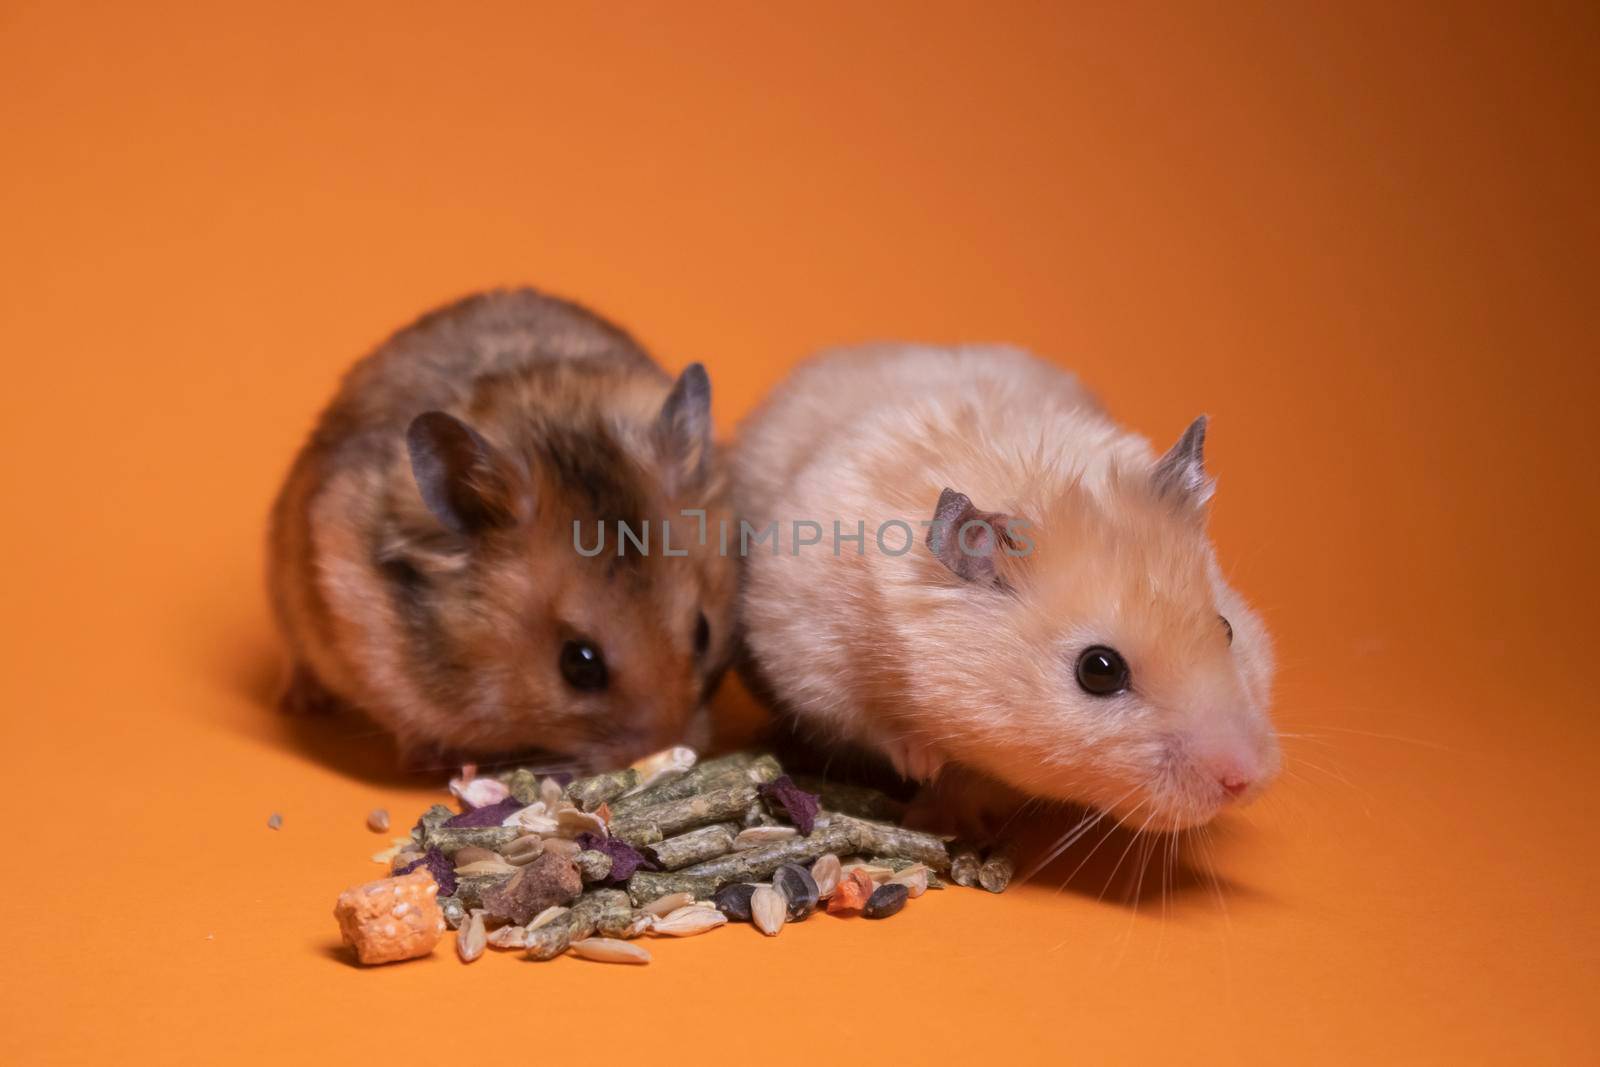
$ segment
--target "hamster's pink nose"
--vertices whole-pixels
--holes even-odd
[[[1235,775],[1226,775],[1219,779],[1219,783],[1229,797],[1237,797],[1244,793],[1249,787],[1250,783],[1248,779]]]

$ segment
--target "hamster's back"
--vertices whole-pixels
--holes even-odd
[[[318,437],[338,437],[369,430],[388,432],[403,428],[419,411],[465,406],[479,381],[516,374],[535,365],[576,361],[598,361],[667,378],[628,333],[579,305],[526,288],[477,294],[433,311],[401,330],[348,372],[319,426]]]
[[[984,413],[1099,410],[1096,400],[1069,374],[1018,349],[1001,345],[970,345],[945,348],[911,344],[883,343],[826,351],[797,368],[742,425],[735,460],[736,499],[742,516],[758,526],[776,519],[779,500],[793,500],[792,489],[807,470],[855,465],[873,448],[906,446],[917,433],[917,424],[967,406]]]

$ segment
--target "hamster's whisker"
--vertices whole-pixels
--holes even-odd
[[[1211,833],[1209,827],[1201,827],[1196,839],[1201,848],[1201,854],[1204,859],[1207,877],[1214,897],[1223,916],[1225,925],[1231,935],[1232,931],[1231,916],[1226,903],[1211,846]]]
[[[1043,858],[1034,864],[1021,879],[1025,882],[1030,880],[1080,839],[1109,814],[1112,808],[1138,791],[1142,786],[1136,786],[1102,809],[1091,809],[1076,824],[1061,835]]]
[[[1309,727],[1315,730],[1323,730],[1363,737],[1421,746],[1455,754],[1465,754],[1460,749],[1429,739],[1369,731],[1346,727],[1320,724]],[[1292,736],[1284,733],[1279,736]]]
[[[1112,835],[1118,825],[1123,825],[1123,823],[1113,823],[1083,858],[1078,865],[1063,883],[1061,888],[1065,889],[1066,885],[1071,883],[1077,875],[1098,850]],[[1149,802],[1148,798],[1139,803],[1129,814],[1129,819]]]
[[[1133,834],[1113,868],[1108,877],[1105,885],[1097,896],[1097,901],[1103,901],[1123,863],[1131,850],[1155,815],[1153,808],[1150,813]]]

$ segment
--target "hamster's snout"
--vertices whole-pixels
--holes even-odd
[[[1200,776],[1220,788],[1222,803],[1244,803],[1258,795],[1276,774],[1277,764],[1276,747],[1268,734],[1256,740],[1239,737],[1204,741],[1193,746],[1193,759]]]

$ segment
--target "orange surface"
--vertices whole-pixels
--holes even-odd
[[[0,630],[8,929],[0,956],[0,1060],[464,1062],[502,1053],[550,1063],[631,1062],[570,1051],[597,1030],[658,1063],[689,1056],[828,1063],[854,1048],[901,1062],[1593,1061],[1596,1055],[1595,612],[1599,22],[1594,8],[1244,7],[935,6],[415,5],[154,4],[10,3],[0,10],[0,431],[5,591]],[[1127,422],[1166,443],[1201,409],[1214,415],[1215,533],[1227,565],[1276,628],[1291,771],[1269,798],[1215,835],[1222,900],[1192,879],[1134,909],[1101,892],[1111,865],[1004,896],[947,891],[880,925],[821,917],[770,942],[743,928],[652,946],[648,969],[490,957],[465,970],[450,955],[364,972],[336,952],[335,893],[375,873],[366,810],[417,811],[434,784],[390,772],[383,747],[351,723],[290,724],[268,708],[277,655],[259,582],[265,506],[312,417],[349,361],[422,309],[474,288],[527,281],[580,297],[627,322],[672,365],[707,362],[724,431],[808,349],[878,336],[1014,340],[1075,366]]]

